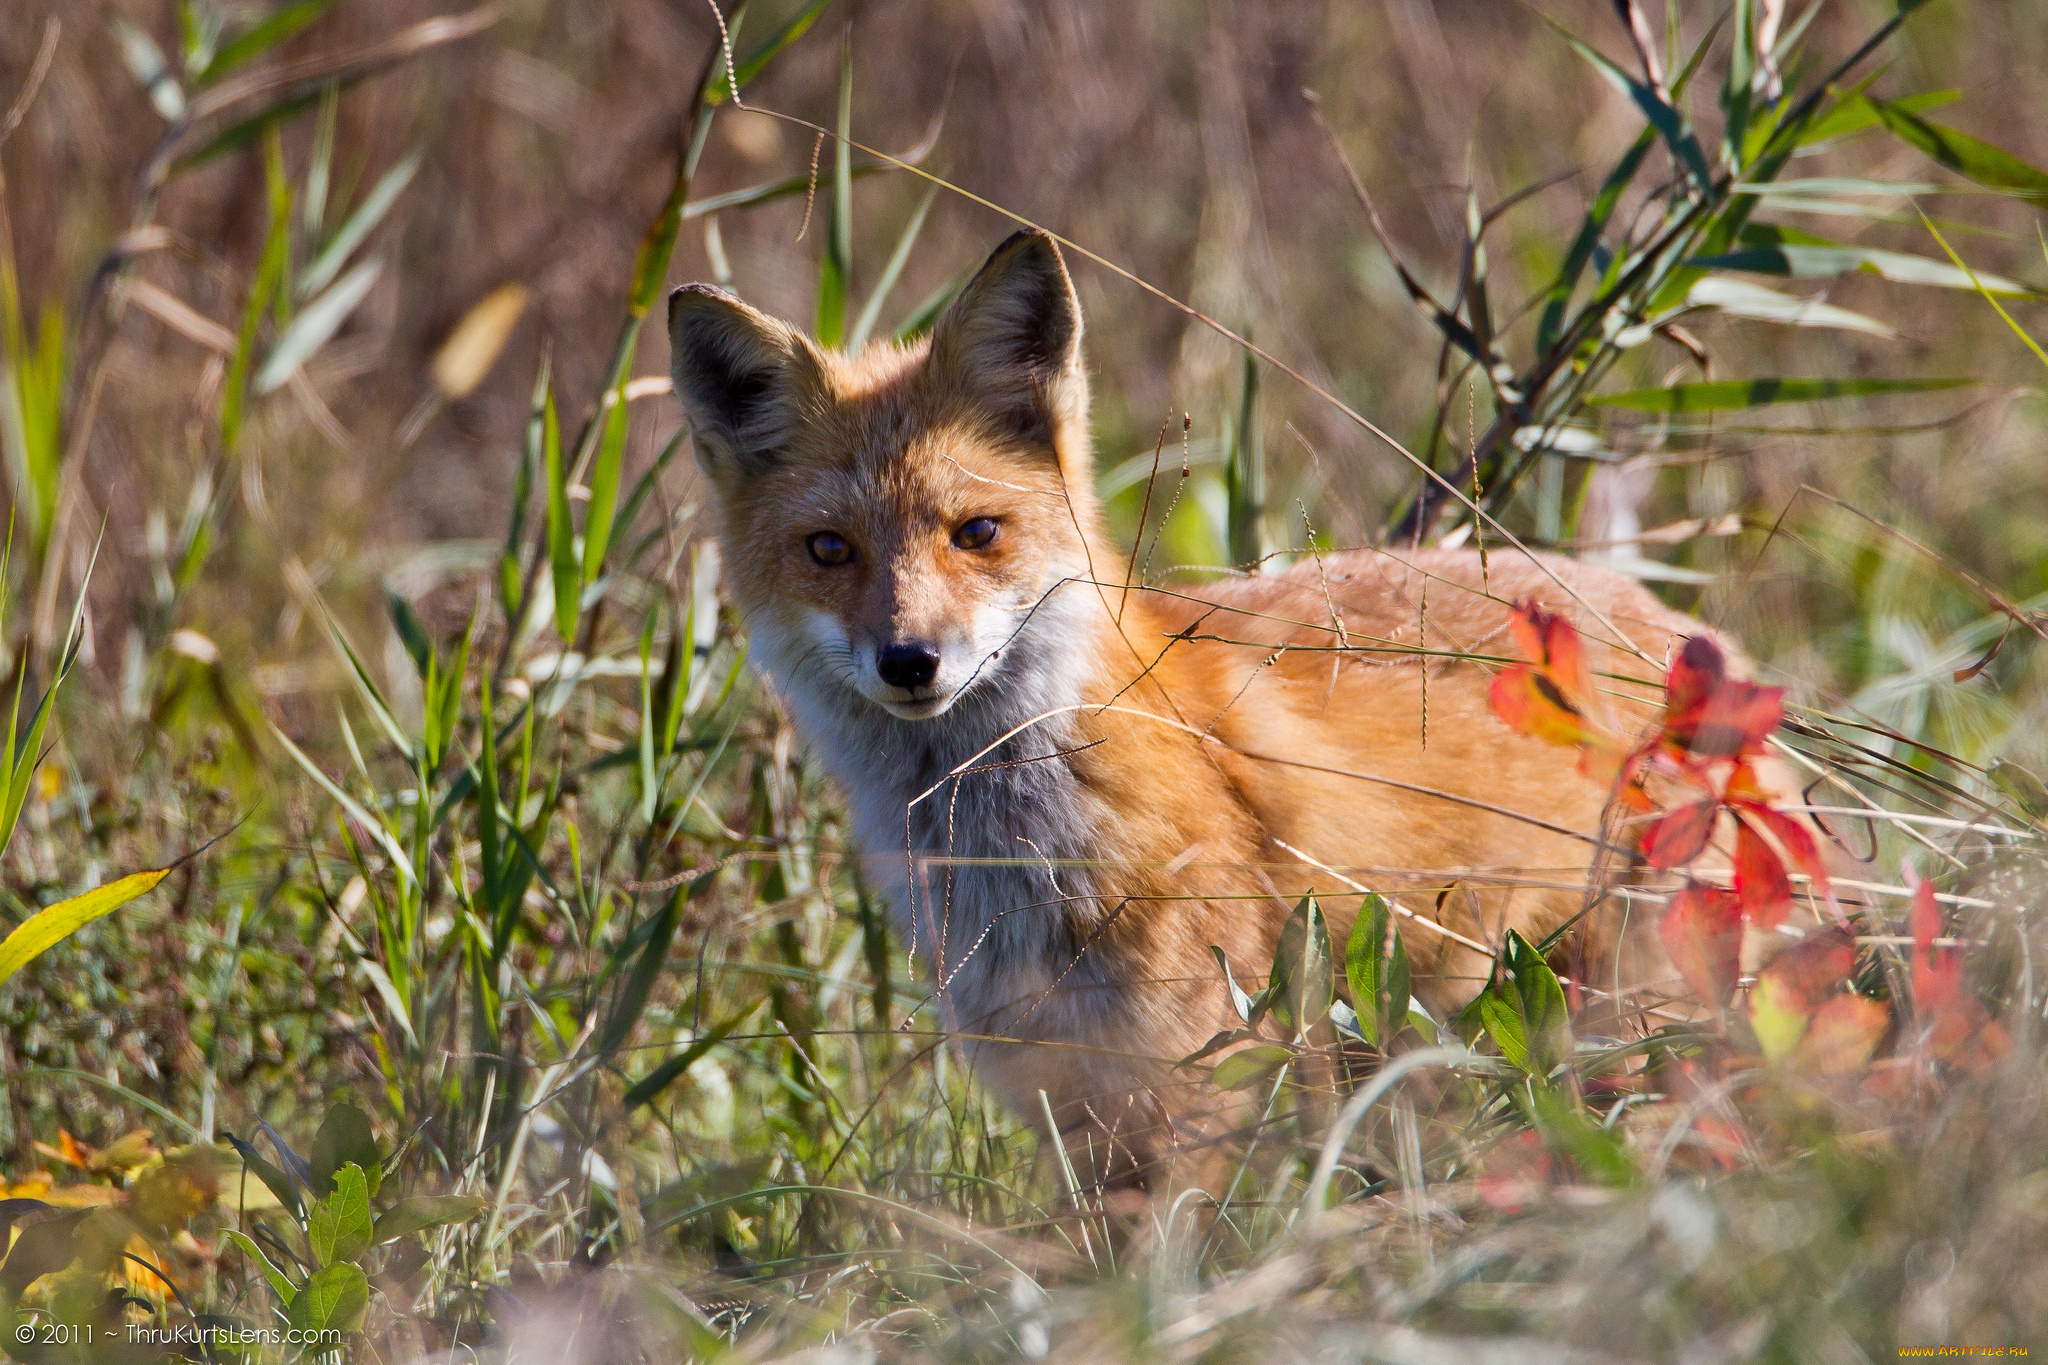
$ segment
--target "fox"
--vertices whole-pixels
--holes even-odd
[[[1573,621],[1620,713],[1646,720],[1660,703],[1663,666],[1689,637],[1715,634],[1620,573],[1566,557],[1508,549],[1372,548],[1303,555],[1289,567],[1199,583],[1136,583],[1109,536],[1095,486],[1082,312],[1058,242],[1029,228],[1001,243],[921,340],[841,354],[712,284],[683,285],[668,300],[673,381],[709,493],[729,603],[795,728],[842,791],[865,878],[887,898],[896,934],[928,975],[942,1024],[989,1091],[1088,1156],[1099,1179],[1144,1181],[1228,1127],[1185,1061],[1238,1021],[1218,951],[1239,974],[1264,968],[1298,899],[1315,892],[1340,944],[1370,889],[1392,902],[1418,1000],[1441,1021],[1482,990],[1507,929],[1536,942],[1582,916],[1607,839],[1608,784],[1578,772],[1572,752],[1511,731],[1487,704],[1495,662],[1514,660],[1509,613],[1521,601]],[[1674,976],[1651,937],[1596,926],[1577,925],[1588,991]]]

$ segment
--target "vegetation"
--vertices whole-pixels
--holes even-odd
[[[1951,125],[1958,92],[1906,81],[1974,17],[1906,2],[1864,30],[1822,4],[1600,9],[1523,34],[1586,105],[1604,163],[1578,178],[1469,146],[1453,213],[1352,152],[1387,127],[1346,93],[1292,106],[1293,160],[1244,170],[1202,213],[1243,213],[1263,172],[1332,187],[1346,241],[1288,240],[1315,282],[1357,268],[1368,295],[1281,307],[1118,254],[1082,210],[1051,217],[1090,292],[1092,345],[1107,383],[1101,490],[1150,578],[1372,543],[1526,544],[1602,558],[1754,643],[1769,677],[1731,681],[1710,649],[1661,662],[1668,710],[1657,734],[1613,734],[1567,624],[1527,614],[1493,694],[1500,716],[1615,776],[1614,858],[1587,904],[1654,914],[1704,1016],[1584,997],[1556,944],[1506,937],[1486,989],[1458,1020],[1413,1008],[1393,897],[1335,945],[1311,896],[1270,963],[1224,963],[1243,1026],[1185,1065],[1263,1099],[1223,1194],[1137,1207],[1096,1190],[965,1075],[856,864],[835,798],[745,661],[647,316],[673,281],[710,274],[796,313],[794,261],[822,344],[917,336],[1037,185],[960,169],[998,156],[1007,95],[963,80],[903,126],[861,118],[856,58],[931,23],[922,6],[852,16],[822,0],[663,16],[630,0],[414,14],[399,4],[181,2],[0,16],[0,409],[16,534],[4,583],[12,707],[0,751],[0,1294],[16,1359],[564,1356],[578,1360],[1155,1359],[1872,1359],[1914,1346],[2013,1347],[2048,1339],[2048,1148],[2036,897],[2048,890],[2038,638],[2048,638],[2038,462],[2048,180],[2021,118],[1980,138]],[[514,247],[524,167],[596,168],[596,34],[667,62],[671,126],[617,139],[634,212],[586,254],[562,222]],[[1802,772],[1806,811],[1863,869],[1831,880],[1810,835],[1745,776],[1768,753]],[[1797,902],[1828,922],[1761,970],[1736,958],[1743,923],[1774,932]],[[1205,148],[1236,148],[1247,97],[1204,94]],[[1434,16],[1388,5],[1404,52],[1444,50]],[[524,122],[451,122],[466,80]],[[1138,409],[1170,371],[1185,384],[1156,440]],[[1337,64],[1363,40],[1336,15],[1321,33]],[[1158,42],[1185,38],[1170,7],[1138,6]],[[1144,305],[1187,331],[1151,336],[1119,315]],[[1115,200],[1125,152],[1111,148],[1094,193]],[[1051,6],[1046,29],[1122,22]],[[1436,219],[1442,258],[1407,247]]]

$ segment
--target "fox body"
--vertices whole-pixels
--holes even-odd
[[[1369,885],[1395,900],[1419,998],[1442,1018],[1475,995],[1506,927],[1541,937],[1583,910],[1608,790],[1576,772],[1571,753],[1513,733],[1489,711],[1487,658],[1511,658],[1509,603],[1527,598],[1575,620],[1622,714],[1649,705],[1674,642],[1703,630],[1622,577],[1563,558],[1444,550],[1333,553],[1278,572],[1163,588],[1132,586],[1103,531],[1093,485],[1080,310],[1052,239],[1022,232],[997,250],[923,342],[836,355],[718,289],[690,285],[669,302],[675,383],[715,498],[729,595],[798,727],[845,791],[861,855],[978,1072],[1012,1105],[1097,1134],[1141,1164],[1188,1135],[1199,1102],[1175,1063],[1235,1021],[1212,945],[1242,974],[1263,972],[1294,899],[1314,888],[1341,936]],[[1617,936],[1591,943],[1603,976],[1631,971]]]

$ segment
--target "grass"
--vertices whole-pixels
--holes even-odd
[[[1946,422],[1977,357],[1954,346],[1880,372],[1761,368],[1779,357],[1719,329],[1901,333],[1921,292],[1950,287],[2021,331],[2043,264],[1948,231],[1936,259],[1805,233],[1784,211],[1853,216],[1896,163],[2038,209],[2039,171],[1867,83],[1898,21],[1826,49],[1802,23],[1761,44],[1764,6],[1657,34],[1632,7],[1628,61],[1552,34],[1628,102],[1624,148],[1564,235],[1512,237],[1533,199],[1465,194],[1451,260],[1413,265],[1359,174],[1356,227],[1432,330],[1411,361],[1432,401],[1405,444],[1276,342],[1239,346],[1200,462],[1187,418],[1177,475],[1165,430],[1110,499],[1146,571],[1307,553],[1379,524],[1381,541],[1585,546],[1711,615],[1768,617],[1755,638],[1795,705],[1778,737],[1837,833],[1872,865],[1845,894],[1860,937],[1834,997],[1884,1009],[1874,1062],[1834,1065],[1770,1042],[1751,988],[1724,1016],[1606,1037],[1570,1023],[1543,945],[1500,944],[1503,971],[1464,1021],[1408,1016],[1402,963],[1384,937],[1335,946],[1307,904],[1275,963],[1231,964],[1257,1046],[1187,1074],[1262,1097],[1222,1197],[1134,1206],[1088,1187],[1035,1125],[980,1094],[856,866],[841,812],[717,606],[718,557],[693,535],[697,496],[639,335],[697,218],[739,249],[803,197],[820,338],[920,334],[960,283],[950,260],[911,290],[933,205],[951,199],[941,140],[899,158],[855,156],[854,33],[802,94],[836,111],[815,169],[718,194],[699,189],[714,132],[813,47],[825,3],[725,13],[661,166],[662,196],[585,347],[514,371],[527,296],[494,290],[446,322],[425,396],[390,413],[330,407],[332,366],[406,261],[398,238],[419,162],[355,144],[358,87],[478,42],[490,15],[393,25],[363,45],[322,45],[328,5],[311,0],[250,20],[195,5],[175,45],[127,28],[118,46],[162,117],[126,239],[227,163],[241,168],[254,233],[212,318],[183,302],[149,251],[109,256],[30,319],[12,228],[0,233],[10,463],[27,562],[7,584],[18,695],[55,699],[8,767],[7,925],[68,904],[67,934],[0,984],[0,1173],[22,1206],[0,1286],[38,1361],[117,1354],[69,1329],[229,1324],[335,1332],[348,1360],[551,1350],[589,1359],[1381,1359],[1876,1359],[1908,1346],[2014,1347],[2048,1339],[2037,906],[2043,877],[2038,592],[2018,508],[1988,563],[1959,563],[1831,490],[1739,478],[1744,458],[1800,435],[1774,404],[1796,400],[1823,433]],[[428,547],[367,583],[304,527],[317,441],[378,429],[406,448],[483,404],[519,437],[491,474],[517,490],[501,534]],[[93,598],[77,565],[95,501],[79,459],[123,382],[112,335],[133,314],[206,360],[192,391],[152,395],[189,456]],[[1301,385],[1406,471],[1393,499],[1349,499],[1287,410]],[[1938,1007],[1914,951],[1902,861],[1939,889],[1967,983]],[[258,685],[255,599],[292,621],[303,691]],[[1786,293],[1794,280],[1900,278],[1887,315]],[[2011,1041],[1996,1057],[1927,1036],[1972,1001]],[[855,218],[857,182],[929,182],[872,236]],[[1903,462],[1864,481],[1968,502],[1943,473]],[[246,574],[255,541],[283,544],[273,582]],[[55,608],[69,589],[99,614],[59,633]],[[157,888],[89,921],[131,874]],[[1682,514],[1645,534],[1641,504]]]

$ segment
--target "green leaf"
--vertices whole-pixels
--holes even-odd
[[[666,961],[668,950],[680,921],[682,910],[698,881],[691,881],[675,888],[654,918],[647,923],[647,935],[625,983],[599,1033],[597,1049],[601,1054],[611,1054],[621,1047],[643,1014]]]
[[[567,477],[556,409],[551,389],[545,398],[543,434],[543,465],[547,482],[547,536],[552,573],[556,626],[565,646],[573,644],[580,612],[581,580],[567,493]]]
[[[1534,1087],[1530,1105],[1535,1125],[1551,1146],[1570,1158],[1584,1176],[1599,1184],[1619,1188],[1632,1183],[1637,1174],[1636,1163],[1619,1135],[1595,1122],[1570,1096],[1553,1087],[1541,1085]]]
[[[1680,113],[1652,87],[1634,79],[1608,59],[1554,23],[1546,19],[1557,32],[1610,83],[1629,96],[1670,147],[1697,187],[1704,192],[1711,187],[1712,177],[1700,144]]]
[[[235,38],[220,46],[209,61],[190,78],[195,87],[210,84],[235,68],[255,59],[310,25],[331,7],[335,0],[299,0],[282,7],[254,23]]]
[[[251,1144],[229,1133],[226,1137],[241,1158],[248,1173],[252,1173],[295,1218],[303,1216],[303,1208],[297,1187],[284,1171],[261,1156]],[[224,1197],[223,1205],[230,1204]]]
[[[1655,129],[1645,129],[1609,174],[1597,194],[1565,259],[1546,296],[1545,305],[1539,322],[1537,352],[1546,354],[1559,338],[1566,308],[1587,263],[1591,260],[1608,223],[1624,192],[1632,181],[1655,140]]]
[[[438,1196],[413,1196],[402,1200],[375,1219],[372,1243],[381,1245],[410,1234],[434,1227],[470,1221],[488,1205],[485,1200],[472,1196],[442,1195]]]
[[[1852,91],[1825,113],[1812,121],[1798,139],[1799,145],[1806,146],[1866,130],[1879,125],[1881,121],[1875,104],[1863,96],[1860,88]],[[1909,96],[1887,102],[1894,111],[1912,114],[1949,104],[1960,98],[1959,90],[1947,89]]]
[[[1335,975],[1326,921],[1313,893],[1303,897],[1283,927],[1273,961],[1267,993],[1276,1019],[1288,1029],[1304,1033],[1325,1016],[1334,997]]]
[[[1530,1048],[1525,1024],[1519,1009],[1499,992],[1505,988],[1505,983],[1498,983],[1483,993],[1475,1002],[1477,1021],[1487,1036],[1491,1038],[1504,1058],[1524,1072],[1532,1070]]]
[[[1910,254],[1844,244],[1782,225],[1750,223],[1738,237],[1742,249],[1693,257],[1685,263],[1689,268],[1727,270],[1796,278],[1829,277],[1855,271],[1871,273],[1894,282],[1974,290],[1969,274],[1953,266]],[[1979,273],[1978,278],[1987,287],[2004,294],[2025,295],[2036,291],[2001,277]]]
[[[327,1267],[314,1275],[291,1303],[288,1315],[289,1325],[303,1332],[352,1331],[359,1326],[368,1307],[368,1282],[364,1272],[353,1264],[339,1263]]]
[[[1287,1048],[1276,1044],[1262,1044],[1243,1048],[1227,1057],[1212,1069],[1211,1080],[1217,1087],[1227,1090],[1241,1090],[1259,1084],[1292,1060],[1294,1053]]]
[[[1881,121],[1894,135],[1950,170],[1974,182],[2020,197],[2038,207],[2048,207],[2048,173],[2001,149],[1950,128],[1926,121],[1896,104],[1865,98]]]
[[[351,1104],[341,1103],[330,1109],[321,1124],[308,1155],[314,1193],[323,1196],[335,1187],[336,1173],[352,1163],[365,1173],[369,1184],[366,1193],[374,1193],[382,1168],[368,1115]]]
[[[255,1263],[283,1306],[289,1307],[296,1296],[296,1291],[289,1280],[252,1238],[234,1228],[223,1231],[223,1239],[239,1248]]]
[[[1663,388],[1637,390],[1589,399],[1587,405],[1660,413],[1729,411],[1787,402],[1811,402],[1839,398],[1936,391],[1972,385],[1978,381],[1966,379],[1864,380],[1806,378],[1770,378],[1681,384]]]
[[[1786,295],[1746,282],[1711,275],[1694,283],[1687,295],[1688,308],[1707,308],[1729,317],[1794,326],[1847,330],[1893,340],[1899,335],[1894,329],[1856,312],[1815,300]]]
[[[1508,931],[1504,963],[1516,992],[1517,1004],[1525,1026],[1529,1058],[1524,1065],[1535,1074],[1545,1075],[1572,1056],[1573,1043],[1566,999],[1560,982],[1539,951],[1517,931]]]
[[[38,1221],[21,1224],[16,1227],[4,1264],[0,1264],[0,1295],[11,1303],[29,1284],[46,1274],[61,1270],[72,1262],[78,1252],[76,1233],[79,1225],[92,1211],[80,1210],[41,1217]]]
[[[0,982],[6,981],[31,960],[87,924],[102,917],[155,888],[170,873],[168,868],[132,874],[42,909],[14,928],[0,943]]]
[[[278,339],[253,383],[258,394],[268,393],[282,385],[334,335],[375,284],[382,267],[382,259],[372,258],[353,269],[330,289],[305,307]]]
[[[1395,926],[1393,911],[1384,898],[1375,893],[1364,898],[1347,945],[1345,967],[1347,980],[1358,1014],[1359,1028],[1369,1042],[1383,1049],[1399,1032],[1409,1012],[1410,972],[1403,942]]]
[[[1444,1035],[1441,1027],[1430,1013],[1420,1005],[1412,1003],[1406,1017],[1407,1026],[1413,1028],[1423,1038],[1432,1045],[1438,1045],[1442,1040]]]
[[[750,1017],[763,1001],[757,998],[728,1019],[692,1041],[683,1051],[665,1061],[653,1071],[629,1088],[623,1099],[623,1106],[628,1112],[653,1100],[669,1085]]]
[[[419,170],[423,154],[414,151],[384,175],[359,207],[351,213],[299,278],[296,291],[300,298],[307,298],[321,290],[338,275],[349,257],[389,212]]]
[[[374,1227],[369,1201],[369,1189],[363,1167],[350,1161],[332,1173],[333,1189],[311,1209],[307,1224],[308,1243],[317,1262],[324,1267],[351,1262],[373,1243]],[[316,1162],[319,1143],[315,1141]]]
[[[606,418],[602,436],[591,470],[590,495],[585,521],[581,582],[587,584],[595,583],[601,574],[610,539],[621,477],[621,470],[628,428],[628,405],[622,385],[615,393]]]
[[[1227,956],[1220,946],[1210,945],[1210,951],[1216,960],[1223,975],[1233,1007],[1241,1020],[1248,1024],[1253,1022],[1258,1002],[1235,981]]]

